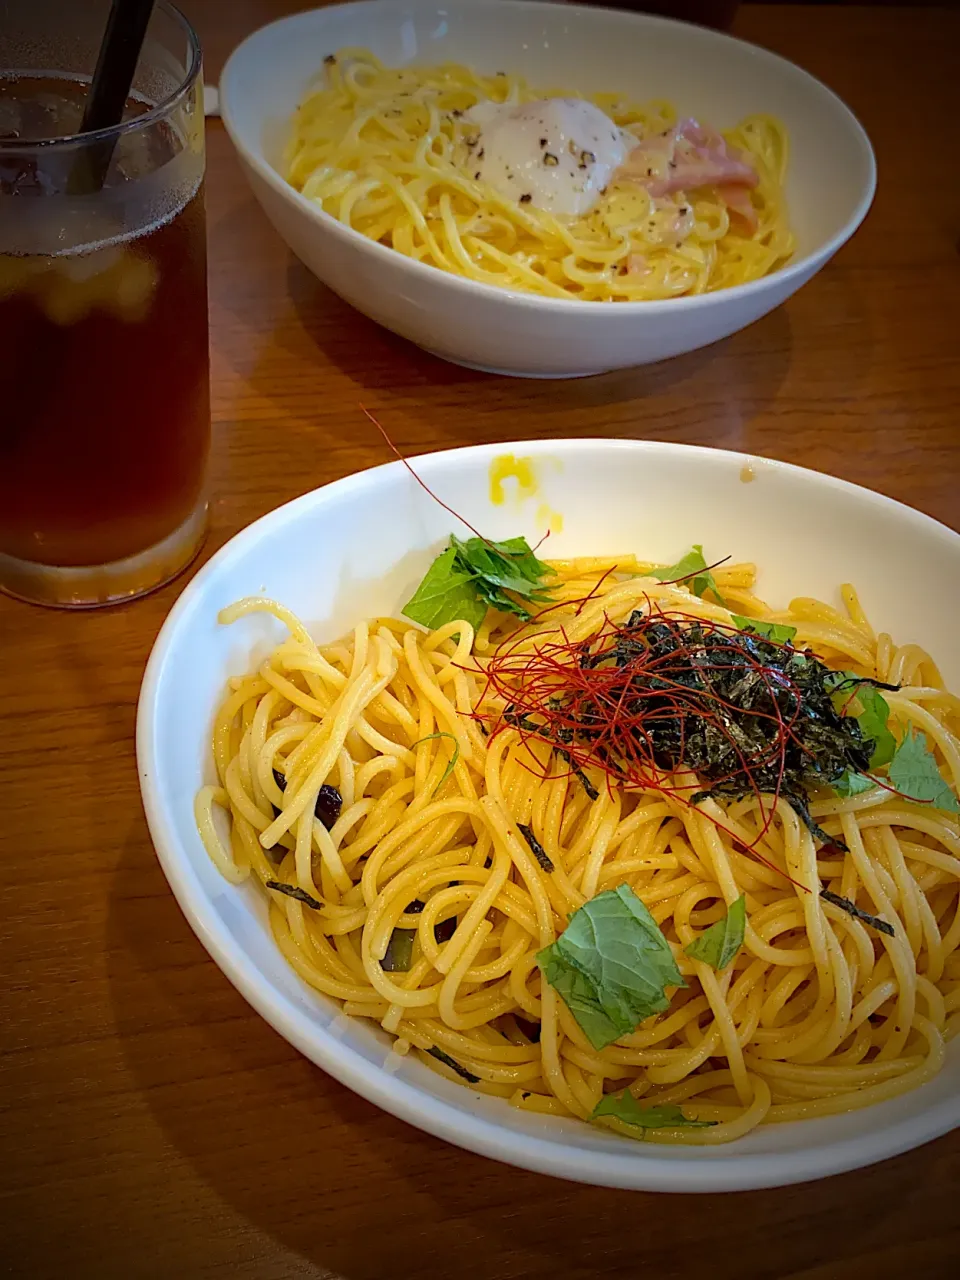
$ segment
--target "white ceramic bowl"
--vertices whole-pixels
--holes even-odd
[[[164,871],[189,921],[218,965],[257,1010],[310,1059],[377,1105],[449,1141],[520,1166],[601,1185],[677,1191],[716,1191],[791,1183],[861,1166],[920,1144],[960,1124],[960,1039],[952,1044],[947,1069],[933,1082],[896,1100],[835,1118],[761,1128],[734,1145],[697,1150],[631,1142],[583,1123],[527,1114],[440,1077],[418,1062],[389,1055],[389,1038],[368,1023],[350,1019],[300,981],[281,956],[270,934],[263,897],[251,886],[233,887],[220,877],[201,844],[193,819],[193,794],[214,776],[208,735],[227,676],[248,672],[285,634],[276,620],[258,614],[226,628],[217,623],[218,609],[245,595],[268,594],[296,610],[322,640],[342,635],[359,617],[396,613],[453,527],[452,517],[427,497],[400,463],[392,463],[311,492],[259,520],[228,543],[184,590],[160,633],[145,674],[139,706],[137,750],[145,810]],[[625,549],[669,564],[694,542],[704,542],[708,555],[760,560],[760,593],[773,602],[805,594],[836,600],[838,582],[856,582],[874,625],[929,647],[955,688],[960,686],[960,660],[955,643],[956,614],[944,584],[960,581],[960,535],[888,499],[814,472],[732,453],[663,443],[593,440],[482,446],[420,457],[413,465],[439,496],[491,538],[536,534],[536,512],[541,500],[564,517],[564,531],[550,540],[551,555],[602,554]],[[541,484],[539,497],[496,507],[489,499],[489,463],[505,450],[530,457]],[[750,484],[740,478],[745,462],[754,470]]]
[[[704,29],[647,16],[523,0],[387,0],[299,13],[267,26],[246,39],[229,59],[220,83],[222,116],[259,202],[290,248],[323,282],[367,316],[446,359],[491,371],[530,376],[575,376],[657,361],[718,341],[767,313],[807,282],[854,232],[870,207],[875,185],[875,163],[866,135],[844,104],[818,81],[772,53]],[[792,150],[786,193],[799,246],[790,264],[767,278],[710,295],[653,302],[607,304],[548,299],[470,281],[413,261],[347,228],[290,187],[281,175],[283,148],[292,114],[326,54],[345,46],[366,46],[390,65],[460,61],[488,74],[504,67],[525,74],[533,85],[591,92],[615,88],[636,99],[668,98],[682,111],[724,128],[757,111],[777,114],[790,130]]]

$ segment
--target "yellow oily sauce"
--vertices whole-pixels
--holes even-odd
[[[505,454],[494,458],[490,466],[489,481],[490,500],[493,505],[502,506],[507,502],[510,488],[506,482],[515,481],[514,499],[518,506],[527,498],[539,497],[539,482],[531,458]],[[535,520],[537,526],[542,532],[559,533],[563,527],[563,515],[555,511],[545,502],[538,503]]]
[[[513,479],[517,482],[517,495],[518,500],[528,497],[535,497],[538,489],[538,483],[533,467],[532,460],[528,457],[517,457],[511,453],[495,457],[490,466],[490,499],[493,504],[499,506],[505,503],[507,496],[505,481]]]

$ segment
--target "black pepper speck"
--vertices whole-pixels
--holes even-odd
[[[519,202],[522,204],[526,204],[532,202],[532,195],[529,193],[523,193],[519,198]]]

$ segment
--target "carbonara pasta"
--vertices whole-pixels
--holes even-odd
[[[477,628],[461,620],[425,632],[391,617],[361,622],[345,640],[322,646],[280,604],[252,598],[223,611],[223,623],[266,609],[289,626],[290,635],[256,671],[230,680],[212,739],[218,780],[196,798],[198,826],[215,865],[235,884],[251,879],[269,900],[269,922],[282,953],[307,984],[390,1033],[397,1054],[419,1053],[432,1069],[523,1109],[591,1120],[625,1134],[670,1143],[722,1143],[764,1124],[834,1114],[889,1098],[934,1077],[960,1021],[960,705],[925,652],[873,632],[851,587],[843,588],[844,611],[804,598],[774,613],[754,594],[754,566],[729,566],[688,584],[657,580],[650,565],[628,558],[552,561],[551,600],[527,623],[491,608]],[[529,719],[536,698],[548,716],[587,671],[613,681],[636,650],[646,662],[656,644],[691,635],[690,661],[698,663],[711,634],[733,654],[762,654],[743,678],[768,680],[773,642],[735,631],[750,620],[767,636],[792,633],[783,670],[804,672],[814,661],[885,685],[854,684],[865,708],[887,708],[863,750],[876,761],[900,751],[925,752],[935,803],[896,790],[896,771],[813,791],[808,808],[761,789],[724,800],[730,777],[713,771],[713,792],[681,770],[650,786],[633,785],[579,757],[572,733],[553,750]],[[600,989],[610,976],[570,950],[585,911],[598,940],[611,919],[638,932],[638,965],[653,955],[665,975],[658,1011],[605,1040],[591,994],[575,989],[584,974]],[[617,1019],[617,997],[600,992],[605,1017]],[[660,682],[683,693],[687,686],[660,666]],[[830,695],[845,715],[851,693]]]
[[[550,297],[594,301],[639,301],[702,293],[759,279],[786,261],[794,250],[782,193],[789,146],[784,128],[773,116],[753,115],[724,135],[693,120],[680,120],[669,102],[631,103],[611,93],[589,99],[537,93],[515,74],[480,75],[463,65],[387,68],[367,51],[346,49],[326,59],[324,85],[305,98],[294,117],[286,158],[289,183],[345,225],[416,260],[473,280]]]

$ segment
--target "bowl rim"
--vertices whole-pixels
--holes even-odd
[[[609,302],[546,297],[445,272],[374,241],[328,214],[285,181],[262,155],[262,148],[249,147],[231,112],[234,90],[239,97],[243,86],[234,83],[242,52],[274,28],[296,24],[326,10],[314,9],[291,14],[260,27],[236,46],[225,63],[219,84],[221,118],[233,145],[244,162],[279,195],[312,218],[315,224],[361,251],[369,252],[422,281],[444,282],[475,297],[498,298],[513,306],[571,314],[610,315]],[[759,279],[707,293],[664,299],[616,302],[615,313],[635,316],[683,307],[705,309],[721,305],[727,299],[747,299],[768,289],[774,280],[788,285],[799,276],[817,270],[850,239],[863,222],[874,200],[877,182],[876,156],[866,130],[846,103],[823,82],[788,59],[761,46],[726,33],[659,16],[576,4],[563,4],[562,12],[613,16],[630,25],[685,28],[698,38],[748,46],[757,55],[810,83],[814,90],[832,99],[864,151],[868,173],[865,188],[855,208],[842,227],[822,245]],[[405,10],[438,7],[434,0],[355,0],[335,6],[337,10]],[[469,8],[540,10],[557,17],[558,5],[552,0],[470,0]],[[452,0],[453,8],[467,8],[463,0]]]
[[[252,545],[333,497],[359,497],[404,471],[403,462],[391,461],[351,474],[310,491],[268,512],[234,535],[204,565],[176,600],[161,628],[148,659],[138,701],[136,735],[137,768],[145,814],[160,865],[186,919],[213,960],[244,998],[278,1033],[324,1071],[383,1110],[457,1146],[529,1170],[588,1184],[638,1190],[686,1193],[744,1190],[789,1185],[850,1171],[913,1149],[960,1126],[960,1094],[882,1128],[790,1153],[739,1153],[735,1144],[704,1160],[696,1148],[670,1148],[671,1155],[649,1154],[638,1144],[589,1152],[580,1150],[573,1166],[564,1140],[514,1133],[508,1125],[461,1108],[383,1069],[327,1030],[318,1028],[290,996],[275,989],[232,935],[195,881],[195,855],[179,842],[171,816],[163,810],[154,777],[159,771],[157,700],[183,624],[204,607],[206,586],[221,570],[242,559]],[[669,442],[602,438],[496,442],[416,455],[418,471],[427,473],[455,456],[469,466],[504,452],[553,453],[600,450],[640,456],[709,457],[725,467],[752,465],[800,476],[822,488],[878,504],[915,528],[948,535],[960,557],[960,534],[930,516],[882,494],[822,472],[737,451]]]

